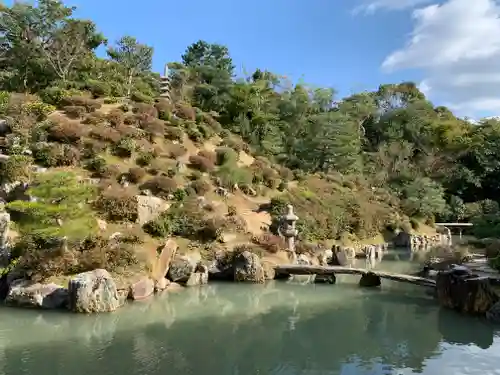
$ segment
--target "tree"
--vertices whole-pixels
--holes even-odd
[[[21,236],[29,236],[43,240],[65,237],[71,240],[80,240],[89,236],[95,231],[97,223],[88,203],[90,199],[94,197],[95,189],[92,185],[81,182],[75,174],[67,172],[54,172],[39,174],[34,182],[33,186],[26,191],[29,196],[35,197],[35,201],[27,201],[17,200],[8,204],[7,208],[18,216],[17,224]]]
[[[110,58],[120,64],[126,69],[127,83],[127,96],[130,96],[133,79],[138,76],[146,73],[150,71],[152,66],[153,48],[144,44],[139,44],[135,37],[125,36],[117,41],[117,47],[110,47],[107,52]]]
[[[14,89],[16,85],[24,90],[46,86],[51,80],[60,79],[65,83],[74,69],[100,45],[106,41],[102,35],[96,32],[96,27],[93,22],[86,20],[71,19],[75,7],[66,7],[60,0],[40,0],[37,7],[27,4],[16,2],[11,8],[2,7],[0,17],[0,53],[1,61],[7,72],[6,77],[14,81],[9,83],[9,88]],[[42,83],[38,83],[37,79],[42,79]]]

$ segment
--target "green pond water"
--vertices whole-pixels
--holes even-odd
[[[483,321],[439,309],[435,301],[425,294],[424,288],[384,281],[381,290],[362,289],[357,286],[358,276],[338,276],[337,285],[303,285],[296,283],[273,282],[265,285],[213,284],[128,305],[114,314],[86,316],[55,312],[42,312],[0,308],[0,375],[157,375],[252,375],[339,374],[346,375],[425,374],[446,375],[475,374],[500,374],[500,337],[493,326]],[[412,268],[411,263],[386,261],[376,267],[391,270],[406,271]]]

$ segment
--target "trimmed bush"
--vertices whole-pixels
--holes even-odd
[[[0,159],[0,180],[2,183],[23,182],[27,182],[31,179],[31,175],[32,175],[30,166],[31,166],[33,160],[31,157],[23,155],[13,155],[8,159]]]
[[[211,163],[215,165],[217,162],[217,154],[214,152],[207,150],[202,150],[198,152],[198,156],[208,159]]]
[[[101,194],[94,203],[94,207],[100,214],[104,215],[108,221],[125,221],[134,222],[137,220],[138,212],[138,202],[134,195],[127,192],[121,189],[109,189],[101,193]]]
[[[124,116],[123,112],[118,109],[116,109],[111,111],[106,115],[106,119],[112,127],[117,127],[123,124],[125,116]]]
[[[130,168],[127,175],[127,179],[132,183],[136,184],[139,183],[144,179],[146,175],[146,171],[144,169],[137,167],[134,167]]]
[[[106,115],[100,112],[95,112],[88,114],[82,122],[83,124],[94,125],[102,124],[107,121],[106,120]]]
[[[196,119],[196,111],[191,107],[185,104],[178,104],[175,109],[175,112],[176,116],[182,119],[186,120],[195,121]]]
[[[187,153],[187,149],[183,146],[179,144],[170,143],[166,145],[166,153],[167,157],[174,159],[175,159],[184,155]]]
[[[238,160],[239,156],[233,149],[226,147],[222,147],[224,148],[218,148],[215,150],[216,154],[216,159],[217,165],[235,165]]]
[[[164,135],[165,139],[180,141],[182,141],[184,133],[180,128],[178,128],[170,126],[166,126],[164,130]]]
[[[141,152],[136,159],[136,164],[140,166],[146,166],[150,165],[150,164],[155,157],[153,153],[149,152]]]
[[[66,106],[63,108],[65,115],[73,119],[79,119],[83,118],[86,113],[87,113],[85,107],[79,106]]]
[[[65,121],[60,121],[48,129],[48,141],[54,141],[63,143],[74,144],[81,140],[81,139],[85,134],[84,128],[78,123],[71,122]]]
[[[212,171],[215,167],[213,163],[208,159],[204,157],[197,155],[191,155],[189,159],[190,167],[194,169],[198,170],[202,172],[208,172]]]
[[[154,99],[151,97],[140,92],[133,92],[131,95],[131,100],[138,103],[145,103],[150,104],[154,103]]]
[[[98,109],[101,108],[101,104],[95,100],[88,98],[80,96],[72,96],[70,97],[66,97],[62,98],[61,103],[64,107],[69,106],[73,106],[84,107],[86,112],[89,113],[94,112]]]
[[[178,187],[176,182],[171,178],[166,177],[162,176],[157,176],[141,185],[141,189],[146,189],[150,190],[153,194],[157,196],[166,198],[170,194],[174,193],[174,192]]]
[[[212,185],[207,181],[203,179],[199,179],[192,182],[191,182],[190,186],[196,193],[198,195],[202,196],[206,194],[212,190]]]

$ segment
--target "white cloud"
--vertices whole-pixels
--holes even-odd
[[[413,8],[416,6],[429,3],[433,0],[363,0],[362,4],[353,9],[353,13],[357,14],[360,13],[372,14],[379,10],[401,10]]]
[[[385,71],[418,68],[422,70],[426,78],[420,85],[431,99],[436,99],[462,114],[471,115],[478,112],[485,111],[500,113],[500,6],[497,0],[448,0],[441,5],[435,4],[413,11],[415,24],[406,46],[390,54],[381,65]]]

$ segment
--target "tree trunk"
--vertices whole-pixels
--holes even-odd
[[[127,83],[127,98],[129,98],[131,93],[131,88],[133,76],[133,72],[131,71],[130,71],[128,76]]]

